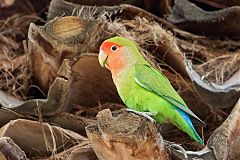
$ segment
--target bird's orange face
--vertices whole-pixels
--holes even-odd
[[[113,74],[118,72],[123,69],[127,62],[126,60],[125,51],[125,47],[118,44],[114,42],[110,42],[106,41],[105,42],[104,41],[100,47],[100,50],[98,58],[101,65],[102,66],[108,68],[112,73]]]

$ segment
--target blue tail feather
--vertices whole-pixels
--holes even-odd
[[[186,121],[190,126],[193,130],[195,135],[196,135],[197,138],[199,143],[204,144],[203,140],[201,138],[198,134],[194,127],[188,114],[183,111],[180,109],[176,107],[177,110]]]

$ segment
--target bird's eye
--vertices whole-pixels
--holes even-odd
[[[112,51],[115,51],[119,48],[117,46],[113,45],[111,48]]]

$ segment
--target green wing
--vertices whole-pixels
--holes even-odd
[[[200,125],[205,125],[205,123],[196,116],[187,106],[183,100],[179,95],[174,89],[167,78],[159,72],[159,71],[148,65],[136,65],[135,68],[135,80],[139,85],[148,90],[158,95],[180,109],[187,113],[193,117],[199,122],[202,124]]]

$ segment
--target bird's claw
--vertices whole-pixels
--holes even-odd
[[[183,157],[188,158],[187,153],[187,152],[181,145],[173,143],[173,142],[168,141],[164,140],[165,145],[169,146],[170,147],[178,149],[176,151],[180,152],[185,156]]]
[[[144,117],[148,119],[152,122],[155,123],[156,122],[151,116],[157,115],[156,114],[149,112],[141,112],[130,109],[127,109],[127,111],[132,112],[136,114]]]

